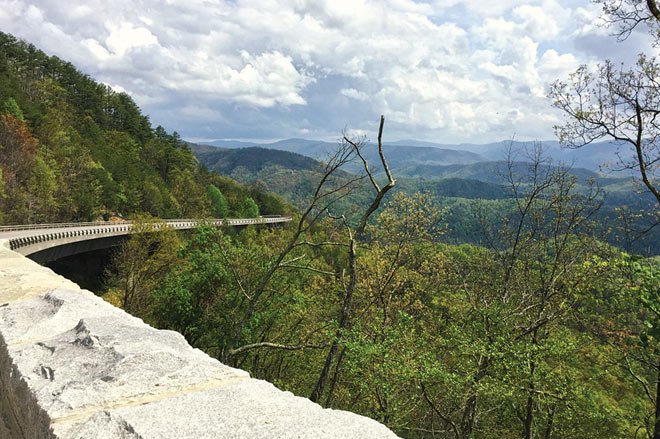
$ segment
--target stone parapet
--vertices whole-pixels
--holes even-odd
[[[50,270],[10,250],[5,242],[0,241],[0,438],[124,438],[128,439],[175,438],[379,438],[396,437],[391,431],[374,420],[344,411],[324,409],[308,400],[279,390],[267,382],[251,378],[247,372],[226,366],[191,346],[177,332],[156,330]]]

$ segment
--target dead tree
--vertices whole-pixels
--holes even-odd
[[[323,165],[320,177],[309,203],[296,222],[293,233],[285,246],[249,291],[244,291],[245,311],[241,324],[236,326],[233,336],[235,342],[241,339],[240,335],[252,317],[258,306],[269,291],[269,285],[277,270],[288,269],[310,270],[318,273],[340,278],[341,282],[343,299],[338,318],[338,327],[334,338],[331,342],[321,373],[311,396],[312,401],[317,401],[326,389],[328,374],[337,357],[341,335],[350,325],[351,308],[358,275],[356,265],[357,247],[372,214],[378,210],[387,192],[394,187],[396,181],[393,177],[383,152],[382,138],[385,117],[381,116],[378,134],[378,148],[380,163],[388,181],[381,187],[361,151],[368,146],[364,138],[352,139],[344,136],[338,148]],[[347,253],[347,265],[336,273],[324,271],[314,267],[310,259],[305,255],[291,256],[295,249],[307,247],[318,248],[327,246],[336,246],[344,248]],[[352,225],[345,215],[332,215],[331,211],[338,202],[351,194],[364,179],[369,179],[373,195],[371,202],[361,214],[356,225]],[[329,217],[338,221],[345,234],[343,239],[320,242],[314,242],[307,239],[307,235],[320,220]],[[230,346],[227,352],[232,357],[252,349],[264,348],[294,350],[310,347],[321,348],[327,345],[285,345],[268,342],[261,342],[238,347]],[[337,178],[342,167],[355,160],[361,160],[364,172],[360,175],[347,175]]]
[[[385,117],[381,116],[378,137],[378,149],[380,161],[387,179],[387,183],[381,187],[376,180],[368,163],[361,151],[364,142],[354,142],[344,136],[344,143],[352,149],[362,162],[364,171],[370,182],[374,195],[371,203],[363,213],[354,230],[343,216],[335,218],[341,220],[344,225],[348,239],[347,245],[348,251],[348,267],[342,283],[344,287],[343,302],[339,314],[337,331],[325,359],[324,364],[316,384],[310,396],[311,401],[318,402],[325,392],[330,371],[332,367],[336,362],[335,379],[337,375],[337,368],[343,354],[338,355],[340,341],[344,331],[350,327],[350,320],[352,304],[358,276],[356,265],[357,254],[356,249],[358,243],[363,234],[370,217],[380,206],[383,199],[387,192],[394,187],[396,181],[392,175],[383,152],[382,143],[382,134]],[[326,400],[330,402],[333,384]]]

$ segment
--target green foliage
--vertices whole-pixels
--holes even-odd
[[[642,259],[606,248],[584,264],[584,268],[597,274],[599,278],[580,291],[580,312],[579,327],[592,335],[593,339],[607,345],[608,349],[604,364],[609,373],[633,389],[623,393],[618,389],[616,408],[632,429],[652,437],[655,408],[654,394],[660,369],[659,344],[657,330],[657,315],[654,310],[657,306],[657,295],[660,288],[657,263],[652,259]],[[645,397],[636,400],[634,392]]]
[[[553,437],[627,437],[643,422],[638,413],[648,408],[623,369],[610,366],[617,354],[607,344],[580,325],[582,312],[595,316],[604,311],[581,299],[600,281],[605,270],[621,282],[627,282],[623,264],[617,274],[596,255],[607,249],[595,247],[593,253],[582,253],[573,248],[565,254],[580,259],[562,279],[563,285],[572,285],[581,305],[564,309],[558,301],[534,343],[530,329],[539,314],[522,312],[540,307],[526,290],[543,288],[544,273],[553,263],[554,257],[541,264],[526,265],[527,253],[506,280],[510,260],[497,252],[474,246],[439,246],[429,241],[432,224],[409,223],[395,214],[423,200],[414,196],[412,200],[398,199],[382,213],[370,231],[372,245],[359,253],[359,280],[355,305],[358,317],[340,340],[341,362],[331,398],[324,402],[336,408],[350,409],[384,422],[405,437],[425,437],[424,430],[446,431],[445,437],[517,437],[521,428],[520,417],[529,396],[529,381],[534,377],[534,429],[539,436],[552,424]],[[274,278],[267,300],[252,304],[252,288],[289,231],[246,230],[231,237],[209,227],[200,227],[180,251],[170,252],[166,274],[152,287],[144,316],[161,327],[180,331],[192,344],[233,365],[247,368],[254,374],[301,394],[308,393],[324,358],[314,346],[323,346],[333,335],[331,320],[341,302],[330,293],[341,281],[305,270],[283,270]],[[340,255],[335,247],[319,251],[315,268],[329,270]],[[298,350],[258,349],[240,351],[240,347],[265,341],[311,348]],[[461,423],[465,416],[478,418],[469,435]],[[641,303],[627,302],[607,306],[640,310]],[[319,231],[314,240],[329,240],[331,230]],[[157,265],[158,258],[138,264],[148,270]],[[657,280],[646,278],[635,284],[657,286]],[[449,422],[454,423],[460,434],[455,436]]]
[[[184,141],[175,133],[169,134],[161,127],[154,128],[129,96],[96,82],[57,57],[49,57],[33,46],[0,32],[0,165],[5,196],[0,199],[0,221],[8,223],[23,223],[41,221],[91,220],[112,215],[131,216],[144,212],[161,217],[204,217],[211,214],[211,203],[206,189],[211,183],[221,190],[227,201],[229,211],[240,212],[245,198],[252,193],[252,199],[265,204],[264,212],[283,213],[284,205],[272,197],[213,175],[202,169]]]
[[[240,210],[242,216],[248,218],[255,218],[259,216],[259,207],[256,203],[251,197],[247,197],[241,205]]]
[[[301,309],[294,312],[292,307],[305,306],[300,301],[300,288],[308,277],[302,276],[294,282],[282,272],[283,278],[275,277],[275,286],[292,294],[282,297],[272,297],[269,304],[252,302],[254,283],[267,267],[269,259],[283,238],[266,230],[258,234],[249,229],[237,236],[228,236],[216,228],[203,226],[195,230],[191,238],[178,254],[176,266],[152,292],[150,300],[151,306],[150,316],[159,326],[179,331],[194,345],[202,347],[227,363],[236,361],[232,350],[259,336],[266,328],[277,333],[284,333],[288,330],[279,328],[290,324],[283,316],[301,314]],[[268,242],[275,244],[271,248],[267,247]]]
[[[295,230],[253,228],[225,233],[209,227],[199,227],[176,255],[172,268],[149,293],[147,320],[181,332],[193,344],[226,363],[247,369],[256,377],[267,379],[300,395],[310,395],[330,345],[337,344],[336,360],[328,375],[328,389],[319,401],[324,405],[358,412],[382,421],[404,437],[491,438],[531,436],[554,437],[619,438],[648,430],[647,415],[652,408],[638,379],[652,389],[657,376],[649,360],[656,354],[657,266],[650,261],[630,257],[590,237],[587,217],[598,198],[579,191],[571,177],[561,173],[533,179],[516,200],[489,200],[494,203],[514,203],[481,214],[498,220],[484,226],[495,244],[490,248],[464,244],[459,246],[438,243],[453,213],[436,205],[433,195],[396,193],[359,241],[355,259],[357,273],[349,324],[337,321],[345,303],[347,248],[343,229],[325,221],[308,230],[260,291],[258,286]],[[214,186],[230,185],[229,181],[219,180]],[[502,211],[514,211],[501,220]]]
[[[113,257],[113,269],[108,274],[109,291],[105,297],[110,302],[140,317],[149,319],[151,304],[149,298],[151,292],[159,286],[174,267],[178,251],[181,246],[181,242],[177,234],[164,223],[147,216],[141,216],[134,219],[134,225],[130,238]]]
[[[211,202],[212,215],[216,218],[224,218],[228,217],[229,211],[229,206],[226,199],[220,190],[216,186],[211,184],[207,186],[207,192]]]
[[[0,113],[5,113],[10,115],[21,121],[25,121],[25,117],[24,117],[23,113],[18,104],[14,99],[15,98],[10,97],[3,102],[0,106]]]

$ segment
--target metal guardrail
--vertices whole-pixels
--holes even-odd
[[[115,222],[105,221],[103,222],[64,223],[5,226],[0,227],[0,232],[13,231],[71,228],[71,230],[55,232],[46,232],[39,234],[21,237],[16,237],[8,239],[10,249],[14,250],[24,247],[44,242],[89,235],[89,239],[94,239],[94,236],[104,235],[129,234],[133,226],[133,221],[127,221]],[[211,224],[218,227],[224,225],[235,226],[255,224],[264,224],[288,222],[293,218],[284,216],[278,217],[271,217],[249,218],[214,219],[207,220],[185,219],[175,219],[163,220],[153,223],[155,229],[160,229],[162,224],[168,225],[176,230],[189,229],[201,224]]]
[[[34,224],[26,225],[14,225],[0,226],[0,232],[13,231],[30,230],[41,229],[56,228],[79,227],[86,226],[109,225],[122,224],[126,223],[130,223],[130,221],[117,221],[113,222],[109,221],[101,221],[97,222],[89,222],[67,223]]]
[[[134,222],[130,220],[123,220],[121,221],[107,221],[85,222],[55,223],[20,225],[12,225],[0,226],[0,232],[28,230],[56,228],[99,226],[109,226],[129,224]],[[226,220],[229,225],[235,224],[256,223],[269,223],[286,222],[291,221],[291,216],[280,216],[268,215],[257,218],[239,218],[202,220],[196,219],[168,219],[156,220],[159,222],[169,223],[184,222],[194,222],[198,224],[209,222],[219,226],[218,223]]]

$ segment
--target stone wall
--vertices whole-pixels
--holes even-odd
[[[226,366],[188,345],[184,338],[176,332],[154,329],[48,269],[12,251],[0,240],[0,439],[29,438],[131,438],[381,438],[396,437],[390,430],[373,420],[347,412],[322,408],[306,399],[279,390],[267,382],[250,378],[247,372]]]

